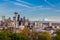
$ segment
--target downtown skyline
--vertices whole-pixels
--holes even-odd
[[[38,20],[51,21],[53,21],[60,22],[60,1],[58,0],[0,0],[0,17],[3,16],[9,17],[13,17],[15,10],[17,12],[22,16],[24,16],[28,18],[33,21]]]

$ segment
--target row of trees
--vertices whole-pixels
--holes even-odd
[[[13,33],[6,31],[1,31],[0,34],[0,40],[28,40],[28,36],[24,35],[26,34],[20,33]]]
[[[51,39],[50,34],[46,32],[42,33],[33,32],[29,32],[26,30],[20,33],[13,33],[9,31],[5,30],[4,30],[0,32],[0,40],[50,40]],[[25,33],[25,31],[26,31],[26,32]]]
[[[28,28],[26,31],[26,29],[24,30],[20,33],[15,33],[8,29],[3,28],[3,30],[0,30],[0,40],[29,40],[28,37],[28,35],[27,35],[29,32]]]
[[[56,33],[57,34],[55,38],[55,40],[60,40],[60,30],[57,30]]]
[[[44,33],[40,32],[41,33],[35,32],[31,32],[28,30],[24,30],[23,32],[19,33],[13,33],[9,31],[5,30],[2,30],[0,33],[0,40],[51,40],[51,35],[47,32],[42,32]],[[60,40],[60,30],[57,30],[56,34],[57,34],[54,38],[54,40]]]

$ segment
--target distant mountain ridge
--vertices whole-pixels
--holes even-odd
[[[60,24],[60,22],[50,21],[37,21],[38,22],[46,23],[50,22],[53,23]],[[36,22],[36,21],[32,21],[32,22]]]

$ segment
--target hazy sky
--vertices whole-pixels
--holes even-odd
[[[3,14],[4,15],[7,17],[13,17],[14,15],[15,10],[17,12],[21,15],[21,17],[25,16],[25,17],[30,19],[31,20],[39,20],[52,21],[56,21],[60,22],[60,0],[0,0],[0,18]]]

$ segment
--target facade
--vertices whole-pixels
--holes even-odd
[[[48,26],[52,26],[52,23],[50,22],[48,22]]]

